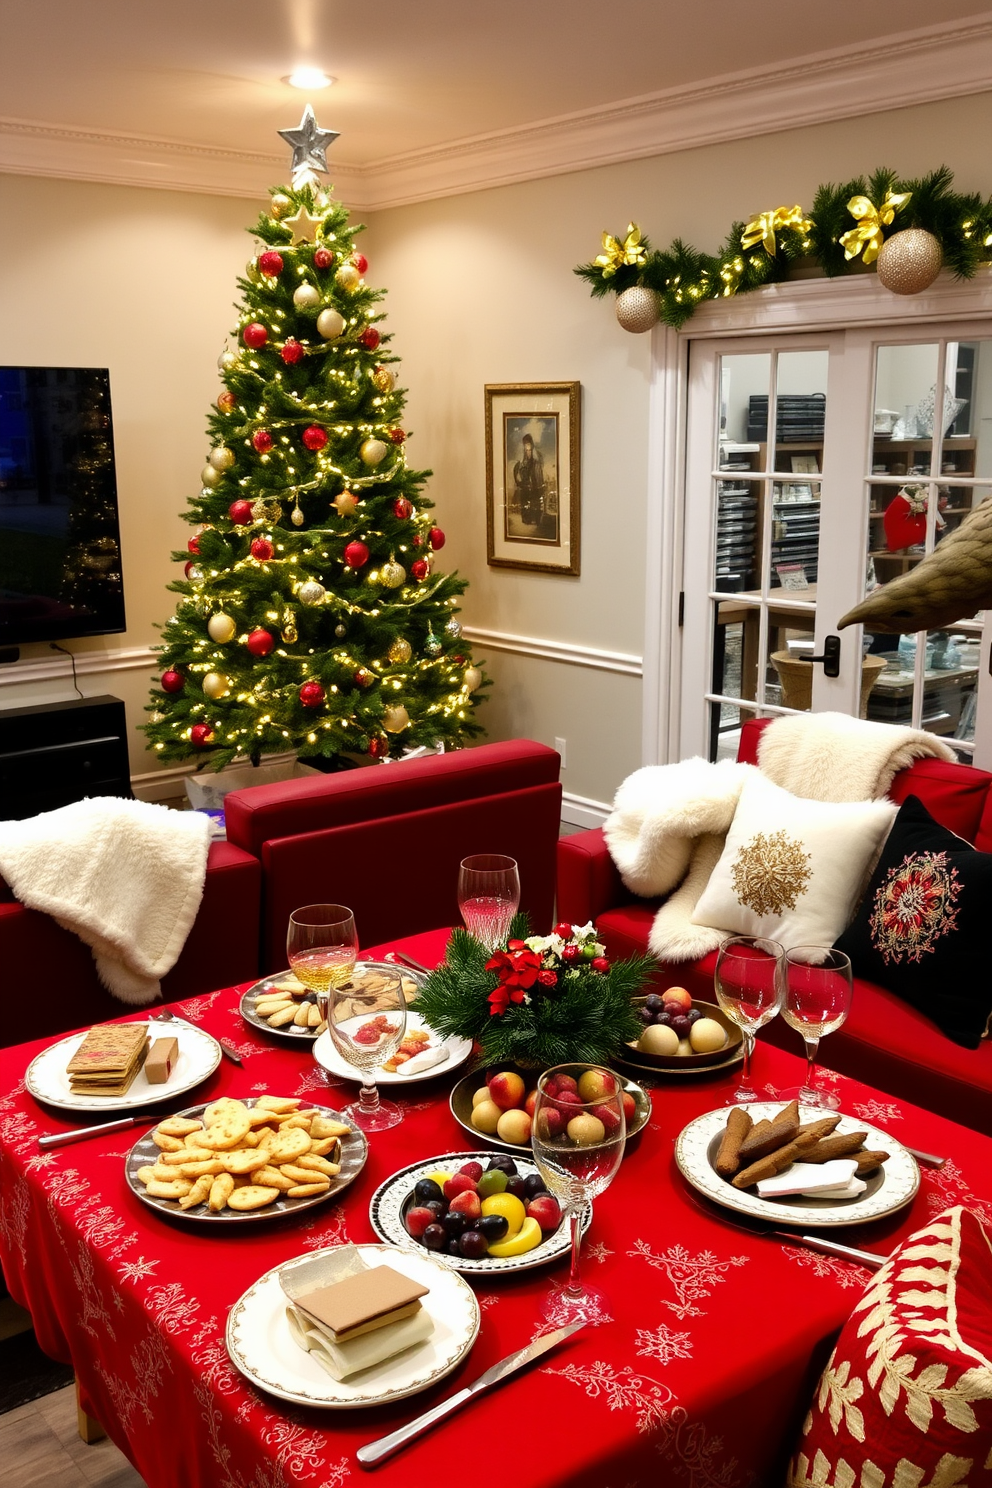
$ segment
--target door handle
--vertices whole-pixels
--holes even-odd
[[[840,671],[841,638],[837,635],[828,635],[824,641],[824,654],[805,658],[812,663],[822,663],[824,670],[824,676],[831,678],[839,677]]]

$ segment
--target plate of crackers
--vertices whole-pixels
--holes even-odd
[[[177,1218],[219,1225],[270,1219],[308,1208],[335,1197],[359,1175],[367,1159],[367,1140],[359,1128],[338,1112],[322,1106],[304,1106],[299,1098],[267,1096],[238,1100],[225,1097],[166,1118],[134,1145],[126,1159],[126,1182],[139,1199],[160,1212]]]
[[[256,983],[243,994],[240,1003],[240,1012],[246,1023],[291,1042],[313,1041],[326,1031],[327,1025],[321,1016],[316,993],[310,991],[288,970],[267,977]],[[374,992],[378,980],[384,985],[400,970],[404,996],[408,1002],[415,997],[424,978],[413,971],[388,963],[358,961],[351,979],[364,994]]]
[[[176,1018],[167,1024],[157,1020],[101,1024],[85,1032],[77,1032],[50,1045],[32,1060],[25,1075],[26,1087],[35,1098],[49,1106],[71,1113],[100,1112],[126,1113],[161,1101],[170,1101],[201,1084],[217,1069],[221,1059],[220,1045],[209,1033],[195,1025]],[[148,1048],[164,1038],[174,1047],[167,1069],[155,1078],[147,1060]]]
[[[682,1175],[697,1190],[716,1203],[746,1215],[779,1224],[794,1224],[809,1227],[838,1227],[864,1223],[892,1214],[912,1201],[921,1181],[916,1161],[893,1136],[853,1117],[792,1103],[759,1102],[711,1111],[691,1121],[676,1139],[675,1158]]]

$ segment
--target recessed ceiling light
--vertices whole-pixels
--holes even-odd
[[[296,69],[282,80],[291,87],[302,90],[313,91],[325,88],[334,83],[335,79],[317,67],[304,66]]]

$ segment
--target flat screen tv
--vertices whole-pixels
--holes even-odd
[[[0,367],[0,647],[124,631],[125,619],[109,377],[107,369],[12,367]]]

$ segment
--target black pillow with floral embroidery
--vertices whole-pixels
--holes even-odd
[[[933,1021],[954,1043],[976,1049],[992,1014],[992,978],[989,974],[989,934],[992,921],[992,855],[979,851],[935,821],[917,797],[909,796],[902,804],[855,919],[835,945],[850,957],[854,975],[889,989]]]

